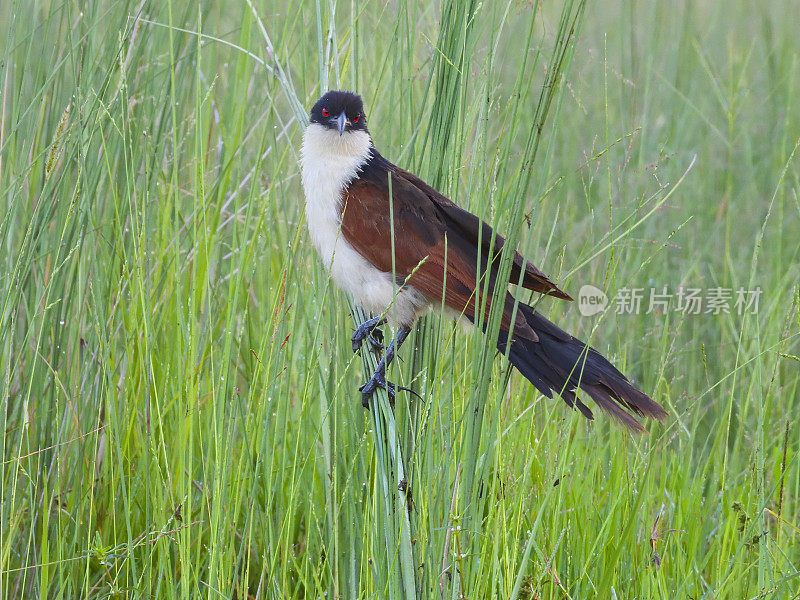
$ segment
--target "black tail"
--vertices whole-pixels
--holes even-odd
[[[564,331],[526,305],[520,303],[518,309],[538,337],[538,341],[512,337],[509,360],[541,393],[551,399],[553,391],[558,392],[567,404],[578,409],[587,419],[593,419],[592,411],[575,395],[578,388],[586,392],[600,408],[634,431],[641,432],[646,431],[639,421],[631,414],[663,420],[668,414],[663,407],[632,385],[625,376],[597,351]],[[508,341],[508,332],[501,329],[497,346],[500,351],[505,353]]]

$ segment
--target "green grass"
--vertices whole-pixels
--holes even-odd
[[[0,598],[405,598],[500,598],[735,599],[800,597],[800,272],[800,105],[800,48],[793,2],[613,3],[458,2],[279,0],[228,3],[128,0],[88,3],[11,0],[0,5],[0,380],[3,465],[0,481]],[[424,403],[401,393],[392,414],[383,397],[366,413],[357,391],[371,360],[350,354],[351,315],[346,299],[330,282],[305,235],[298,158],[304,112],[325,88],[339,86],[362,93],[375,142],[386,157],[416,172],[503,232],[575,297],[583,284],[600,286],[611,298],[626,288],[762,288],[758,314],[687,314],[674,310],[582,317],[576,305],[545,299],[538,308],[603,352],[669,411],[670,420],[635,439],[601,415],[591,424],[557,400],[543,398],[498,356],[489,341],[433,314],[423,319],[390,376],[422,394]]]

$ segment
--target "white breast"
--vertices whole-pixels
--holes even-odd
[[[365,309],[375,315],[381,314],[391,305],[388,317],[399,325],[412,325],[419,311],[429,302],[410,286],[398,294],[390,273],[380,271],[359,254],[342,236],[340,216],[344,190],[370,157],[371,139],[366,131],[351,131],[341,135],[318,124],[311,124],[305,131],[301,155],[302,167],[302,179],[306,200],[306,217],[311,239],[321,257],[325,267],[339,287]]]

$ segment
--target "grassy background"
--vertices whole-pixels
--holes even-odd
[[[142,0],[85,3],[14,0],[0,4],[0,382],[3,467],[0,482],[0,598],[402,598],[415,586],[422,598],[800,598],[799,364],[800,157],[793,155],[800,132],[800,46],[791,2],[667,2],[566,4],[463,2],[442,7],[424,2],[271,1],[191,4]],[[502,230],[573,295],[588,282],[613,295],[627,287],[762,288],[758,314],[687,315],[675,310],[585,318],[573,306],[545,299],[539,308],[609,356],[670,412],[671,420],[634,439],[601,416],[591,425],[556,400],[542,399],[487,343],[432,314],[408,343],[391,376],[421,393],[424,403],[404,394],[384,421],[362,409],[356,389],[366,375],[348,347],[352,319],[305,238],[298,168],[302,113],[328,84],[361,91],[376,144],[387,157],[416,172]],[[411,498],[399,494],[398,450]],[[273,45],[268,49],[256,13]]]

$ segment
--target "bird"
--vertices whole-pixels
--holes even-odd
[[[566,301],[574,300],[536,266],[514,251],[509,280],[498,281],[501,252],[506,240],[488,225],[410,172],[395,165],[378,152],[369,131],[362,98],[354,92],[330,90],[312,106],[300,153],[302,187],[305,195],[305,215],[310,238],[332,280],[372,317],[356,328],[351,339],[355,353],[366,339],[382,348],[377,338],[378,327],[387,321],[397,331],[371,377],[359,388],[365,408],[376,389],[383,388],[394,395],[394,385],[386,381],[386,370],[419,317],[437,306],[454,319],[485,328],[495,286],[505,286],[497,349],[546,398],[558,393],[568,406],[593,420],[593,412],[577,393],[581,389],[600,408],[633,432],[646,432],[639,418],[647,417],[663,421],[668,414],[663,407],[637,388],[597,350],[572,336],[525,303],[516,300],[508,290],[509,283]]]

